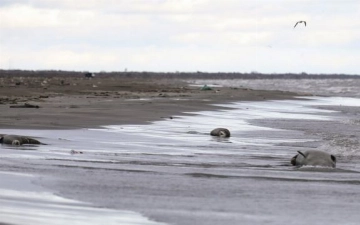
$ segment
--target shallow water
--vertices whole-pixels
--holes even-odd
[[[0,133],[12,133],[35,136],[49,145],[33,147],[17,147],[1,146],[0,169],[17,173],[12,176],[0,173],[2,180],[15,180],[12,186],[0,185],[4,192],[0,197],[1,205],[7,206],[0,208],[1,221],[17,224],[28,224],[29,215],[17,211],[42,210],[35,216],[48,224],[58,224],[59,218],[67,219],[72,214],[80,224],[91,220],[91,224],[126,224],[149,224],[159,222],[170,224],[335,224],[358,224],[360,217],[357,212],[360,205],[360,151],[359,147],[360,133],[360,99],[348,97],[337,96],[333,97],[306,97],[293,100],[254,102],[235,102],[231,104],[221,104],[227,109],[191,113],[146,125],[107,126],[100,129],[88,129],[67,131],[27,130],[0,130]],[[298,150],[320,149],[335,155],[337,159],[337,169],[313,167],[297,168],[290,166],[290,160]],[[231,137],[227,139],[211,137],[208,132],[217,127],[227,127],[231,132]],[[10,191],[19,186],[19,174],[31,174],[24,180],[32,185],[22,185],[25,189]],[[24,191],[34,193],[37,197],[30,200],[19,194]],[[62,207],[44,207],[43,201],[51,205],[55,204]],[[55,220],[48,217],[53,214],[59,215]],[[83,154],[70,154],[71,149]],[[80,206],[72,208],[73,201]],[[54,204],[53,198],[62,199]],[[13,207],[14,199],[19,203]],[[103,210],[103,216],[96,211]]]
[[[251,80],[243,79],[218,79],[214,80],[194,80],[189,82],[192,84],[201,86],[206,84],[207,85],[216,87],[217,86],[240,87],[249,88],[257,90],[276,90],[289,91],[299,93],[311,93],[318,96],[329,96],[356,97],[360,97],[360,79],[249,79]]]
[[[96,208],[90,204],[86,204],[78,201],[66,199],[55,195],[47,190],[35,185],[31,182],[34,176],[10,172],[0,172],[0,179],[3,181],[1,185],[0,197],[1,211],[0,209],[1,221],[13,224],[25,224],[29,225],[48,224],[76,224],[80,225],[97,224],[122,224],[137,224],[152,225],[159,224],[150,221],[140,215],[133,212]]]

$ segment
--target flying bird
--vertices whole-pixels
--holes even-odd
[[[296,23],[294,27],[294,28],[298,25],[296,24],[303,23],[304,23],[305,27],[306,25],[306,21],[300,21],[296,22]]]

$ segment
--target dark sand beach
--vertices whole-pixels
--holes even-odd
[[[79,74],[72,76],[40,76],[29,73],[28,77],[23,75],[18,77],[0,76],[0,107],[1,113],[0,126],[4,129],[14,128],[37,129],[62,129],[89,128],[103,125],[126,124],[141,124],[182,113],[212,109],[216,108],[211,104],[239,101],[249,101],[279,99],[289,99],[297,94],[289,92],[253,90],[246,88],[216,87],[205,91],[197,86],[190,86],[184,81],[173,78],[127,78],[114,76],[99,76],[92,78],[86,78]],[[25,107],[25,104],[35,107]]]

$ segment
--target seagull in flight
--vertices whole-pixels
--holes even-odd
[[[301,23],[305,23],[304,24],[306,28],[306,21],[300,21],[296,22],[296,23],[294,27],[294,29],[297,25],[297,24]]]

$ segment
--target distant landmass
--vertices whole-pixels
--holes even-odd
[[[89,73],[97,77],[109,77],[116,76],[114,77],[135,78],[170,78],[193,79],[360,79],[360,75],[338,74],[309,74],[304,72],[302,73],[273,73],[269,74],[254,72],[249,73],[231,72],[203,72],[199,71],[193,72],[162,72],[140,71],[105,72],[75,71],[47,70],[0,70],[0,77],[17,77],[32,76],[49,77],[76,76],[89,78]]]

